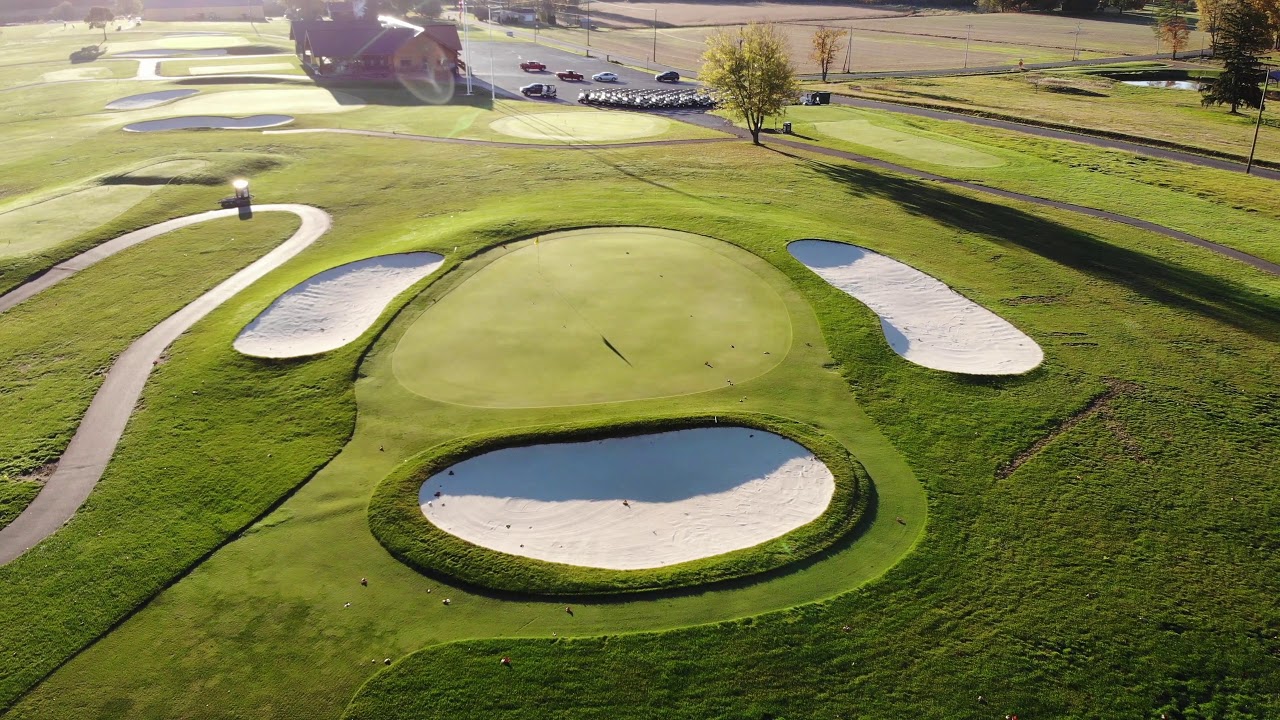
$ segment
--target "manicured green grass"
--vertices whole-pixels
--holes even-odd
[[[822,134],[857,145],[864,146],[904,157],[908,160],[953,167],[997,167],[1005,163],[999,157],[950,142],[930,138],[922,133],[910,133],[887,128],[870,120],[860,118],[816,123],[813,129]]]
[[[42,487],[41,483],[22,479],[11,479],[6,476],[0,476],[0,528],[9,524],[33,500]]]
[[[412,393],[447,402],[484,407],[534,407],[610,402],[701,392],[743,383],[768,371],[784,359],[791,346],[791,321],[776,287],[761,276],[772,270],[754,257],[723,243],[683,233],[643,228],[601,228],[548,235],[494,251],[461,268],[470,277],[456,285],[407,329],[392,357],[397,380]]]
[[[1055,71],[952,77],[863,80],[852,83],[833,83],[822,87],[853,96],[910,103],[996,115],[1010,119],[1047,122],[1069,129],[1091,130],[1162,141],[1176,145],[1224,153],[1243,158],[1248,155],[1253,138],[1255,121],[1254,113],[1231,115],[1225,107],[1202,107],[1198,92],[1135,87],[1098,75],[1063,70]],[[1280,124],[1272,115],[1258,137],[1257,158],[1280,163]],[[1213,69],[1191,67],[1190,73],[1211,73]]]
[[[636,139],[663,134],[671,125],[663,118],[643,114],[604,111],[593,113],[544,113],[501,118],[490,123],[490,129],[501,134],[519,138],[561,141],[614,141]]]
[[[283,55],[279,57],[251,57],[247,58],[221,57],[196,59],[167,60],[159,64],[158,71],[160,75],[172,77],[184,77],[191,76],[202,77],[212,75],[240,73],[256,73],[279,74],[305,76],[297,57]]]
[[[699,586],[758,575],[804,560],[842,540],[862,520],[871,488],[865,471],[839,442],[805,424],[770,416],[725,411],[721,414],[639,418],[632,420],[545,426],[462,438],[428,450],[411,459],[379,485],[369,505],[369,528],[393,556],[427,574],[497,591],[529,596],[581,596],[588,601],[596,596]],[[489,550],[449,534],[424,518],[419,495],[424,482],[458,462],[499,449],[548,443],[585,441],[714,426],[749,427],[787,437],[810,450],[832,472],[836,488],[829,505],[818,518],[796,529],[752,547],[653,569],[621,571],[548,562]]]
[[[105,478],[74,520],[33,552],[0,570],[0,699],[11,717],[337,717],[366,678],[376,677],[352,708],[359,716],[624,717],[668,716],[1067,717],[1267,717],[1278,714],[1276,468],[1280,434],[1275,387],[1280,281],[1209,253],[1125,227],[1035,207],[997,204],[966,191],[730,142],[675,155],[668,147],[553,154],[339,136],[188,133],[144,137],[104,134],[74,116],[115,97],[108,82],[25,90],[0,109],[0,195],[36,193],[168,156],[216,157],[232,142],[242,157],[270,160],[251,173],[258,198],[313,203],[335,215],[331,234],[184,334],[153,378]],[[815,426],[852,451],[874,480],[873,513],[853,541],[785,573],[696,591],[573,606],[501,596],[426,577],[392,558],[368,531],[367,504],[378,482],[419,451],[467,434],[512,432],[529,426],[724,411],[765,412]],[[283,290],[324,268],[369,255],[427,248],[447,255],[446,267],[418,288],[448,281],[461,260],[505,241],[578,226],[656,225],[733,242],[787,276],[794,350],[779,367],[744,385],[675,398],[550,409],[476,409],[406,394],[391,372],[395,341],[432,299],[425,292],[388,311],[360,342],[316,359],[280,362],[245,359],[230,347],[237,332]],[[919,267],[1023,328],[1046,349],[1046,365],[1025,377],[973,379],[924,370],[891,353],[871,312],[794,262],[784,246],[800,236],[851,241]],[[1275,211],[1268,184],[1030,140],[1012,155],[1063,157],[1020,168],[1050,192],[1117,196],[1190,224],[1245,227]],[[1054,441],[1006,480],[994,471],[1119,380],[1137,386]],[[100,232],[206,209],[220,190],[189,185],[162,206],[147,201]],[[79,417],[28,399],[3,413],[65,433]],[[20,367],[23,337],[0,344],[0,378]],[[85,294],[109,290],[113,277],[98,266],[77,277]],[[1005,159],[999,144],[973,132],[953,139]],[[494,675],[504,654],[539,676]],[[67,309],[48,306],[34,319],[56,324]],[[381,662],[422,651],[383,674]]]

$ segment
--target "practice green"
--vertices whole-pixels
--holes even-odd
[[[702,392],[746,381],[771,369],[787,355],[791,341],[791,324],[785,305],[759,273],[774,272],[760,260],[725,243],[685,233],[645,228],[603,228],[557,233],[499,249],[476,259],[479,269],[419,317],[397,345],[393,360],[394,375],[403,386],[421,396],[459,404],[489,407],[532,407],[607,402]]]
[[[600,141],[613,141],[656,136],[668,130],[670,122],[665,119],[636,113],[599,111],[595,112],[564,112],[524,114],[497,119],[490,124],[491,129],[504,135],[535,140],[555,140],[567,142]]]
[[[1004,161],[996,156],[957,144],[928,138],[916,133],[908,133],[879,126],[865,119],[853,119],[839,121],[814,123],[815,130],[830,137],[891,152],[914,160],[941,165],[961,167],[995,167],[1003,165]]]

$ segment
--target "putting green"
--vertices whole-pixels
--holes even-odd
[[[399,341],[392,358],[394,375],[405,388],[418,395],[458,404],[488,407],[533,407],[597,403],[693,393],[721,388],[759,376],[780,363],[791,346],[791,320],[783,301],[762,275],[776,271],[754,256],[729,244],[685,233],[647,228],[599,228],[552,234],[490,252],[474,261],[479,268],[418,317]]]
[[[921,134],[909,133],[878,126],[864,118],[829,122],[814,123],[815,130],[833,138],[878,149],[927,163],[959,167],[997,167],[1006,163],[999,157],[960,145],[931,138]]]
[[[490,123],[490,129],[501,134],[519,138],[568,142],[592,142],[625,140],[660,135],[668,130],[670,123],[665,119],[642,114],[605,111],[584,111],[580,112],[559,112],[526,114],[501,118]]]
[[[152,40],[117,42],[113,42],[110,47],[111,54],[115,55],[146,50],[199,50],[227,48],[251,44],[245,37],[227,34],[203,35],[190,35],[174,34]]]

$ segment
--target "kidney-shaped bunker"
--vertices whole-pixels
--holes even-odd
[[[854,245],[820,240],[802,240],[790,244],[787,249],[798,260],[833,286],[857,298],[880,317],[883,331],[892,349],[906,360],[925,367],[950,372],[981,375],[1021,374],[1035,368],[1043,361],[1043,351],[1037,343],[1001,317],[956,292],[940,281],[906,264]]]
[[[126,125],[123,129],[128,132],[154,132],[187,129],[227,129],[248,130],[269,128],[288,124],[294,121],[293,116],[274,114],[265,114],[239,118],[220,116],[186,116],[144,121]]]
[[[420,488],[419,501],[426,519],[441,529],[474,544],[515,555],[580,566],[621,570],[663,567],[757,545],[809,523],[826,511],[835,489],[833,473],[805,447],[785,437],[754,428],[711,427],[581,442],[553,443],[496,450],[465,460],[428,478]]]
[[[396,296],[440,267],[445,258],[429,251],[373,257],[346,264],[317,274],[288,290],[244,328],[233,343],[235,349],[247,355],[280,358],[312,355],[342,347],[362,335]]]

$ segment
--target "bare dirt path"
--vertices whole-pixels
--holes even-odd
[[[9,563],[53,533],[73,517],[101,477],[112,456],[154,366],[166,348],[183,333],[217,307],[312,244],[330,229],[332,220],[326,212],[310,206],[290,204],[256,206],[255,212],[291,212],[302,220],[300,228],[282,244],[175,313],[130,345],[111,367],[56,468],[35,500],[11,523],[0,531],[0,565]],[[131,246],[179,228],[214,219],[236,216],[237,209],[214,211],[171,220],[126,235],[92,249],[0,298],[0,313],[82,269]]]

